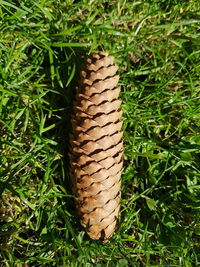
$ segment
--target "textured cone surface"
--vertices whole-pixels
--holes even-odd
[[[121,177],[122,165],[123,145],[121,128],[122,124],[120,120],[122,113],[120,109],[121,101],[119,98],[120,89],[117,85],[119,77],[116,73],[118,68],[114,61],[114,57],[110,56],[104,52],[96,52],[89,57],[86,61],[85,67],[81,74],[82,77],[78,88],[74,105],[74,112],[72,120],[73,132],[71,139],[71,144],[72,148],[70,157],[71,173],[74,182],[77,204],[77,208],[80,215],[81,223],[86,229],[89,236],[94,239],[101,239],[106,240],[110,238],[114,231],[116,223],[116,218],[118,214],[120,205],[120,199]]]

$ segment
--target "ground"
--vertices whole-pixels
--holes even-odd
[[[65,0],[19,0],[0,0],[0,174],[0,266],[95,266],[99,267],[152,266],[196,266],[200,265],[199,251],[200,239],[199,202],[200,192],[200,63],[200,20],[199,1],[167,0],[143,1]],[[122,204],[115,234],[107,244],[89,239],[80,224],[74,206],[74,198],[71,191],[68,167],[68,157],[70,122],[70,117],[75,89],[78,84],[79,73],[84,57],[96,50],[107,51],[116,58],[119,69],[123,115],[124,145],[124,169],[122,177]]]

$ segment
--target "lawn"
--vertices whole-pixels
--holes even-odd
[[[73,266],[94,267],[159,266],[200,266],[199,250],[200,246],[200,63],[200,9],[199,0],[146,0],[142,1],[120,0],[112,1],[96,0],[4,0],[0,0],[0,266]],[[106,51],[115,56],[119,69],[123,115],[124,145],[124,168],[122,178],[122,196],[121,209],[115,234],[107,244],[89,239],[80,224],[76,213],[70,184],[68,160],[70,123],[72,104],[81,66],[85,57],[95,50]]]

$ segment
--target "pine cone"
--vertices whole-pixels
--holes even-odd
[[[77,209],[80,216],[81,224],[85,227],[88,234],[92,239],[97,239],[108,240],[112,235],[115,229],[116,221],[120,206],[120,195],[122,163],[123,145],[121,128],[122,124],[120,120],[122,113],[120,109],[121,102],[118,98],[121,89],[117,85],[119,77],[116,73],[118,66],[113,63],[115,57],[109,56],[104,52],[95,52],[91,57],[86,60],[85,69],[81,73],[82,78],[76,96],[76,100],[74,106],[74,114],[72,120],[72,124],[73,132],[71,142],[72,147],[70,160],[71,162],[71,174],[74,182],[77,204]]]

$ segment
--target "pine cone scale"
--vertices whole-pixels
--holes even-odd
[[[96,105],[96,106],[100,105],[104,102],[110,102],[114,99],[117,99],[119,96],[120,88],[118,87],[116,87],[111,91],[107,89],[101,93],[95,94],[92,97],[88,98],[82,98],[80,102],[80,109],[87,109],[88,107]]]
[[[96,81],[95,83],[90,82],[88,79],[83,79],[82,84],[83,82],[84,88],[84,94],[87,96],[85,97],[90,97],[94,96],[97,92],[100,93],[101,93],[106,90],[110,88],[112,89],[116,87],[119,80],[119,76],[118,75],[114,75],[116,76],[110,77],[105,80]],[[81,94],[83,90],[82,88],[81,92]]]

